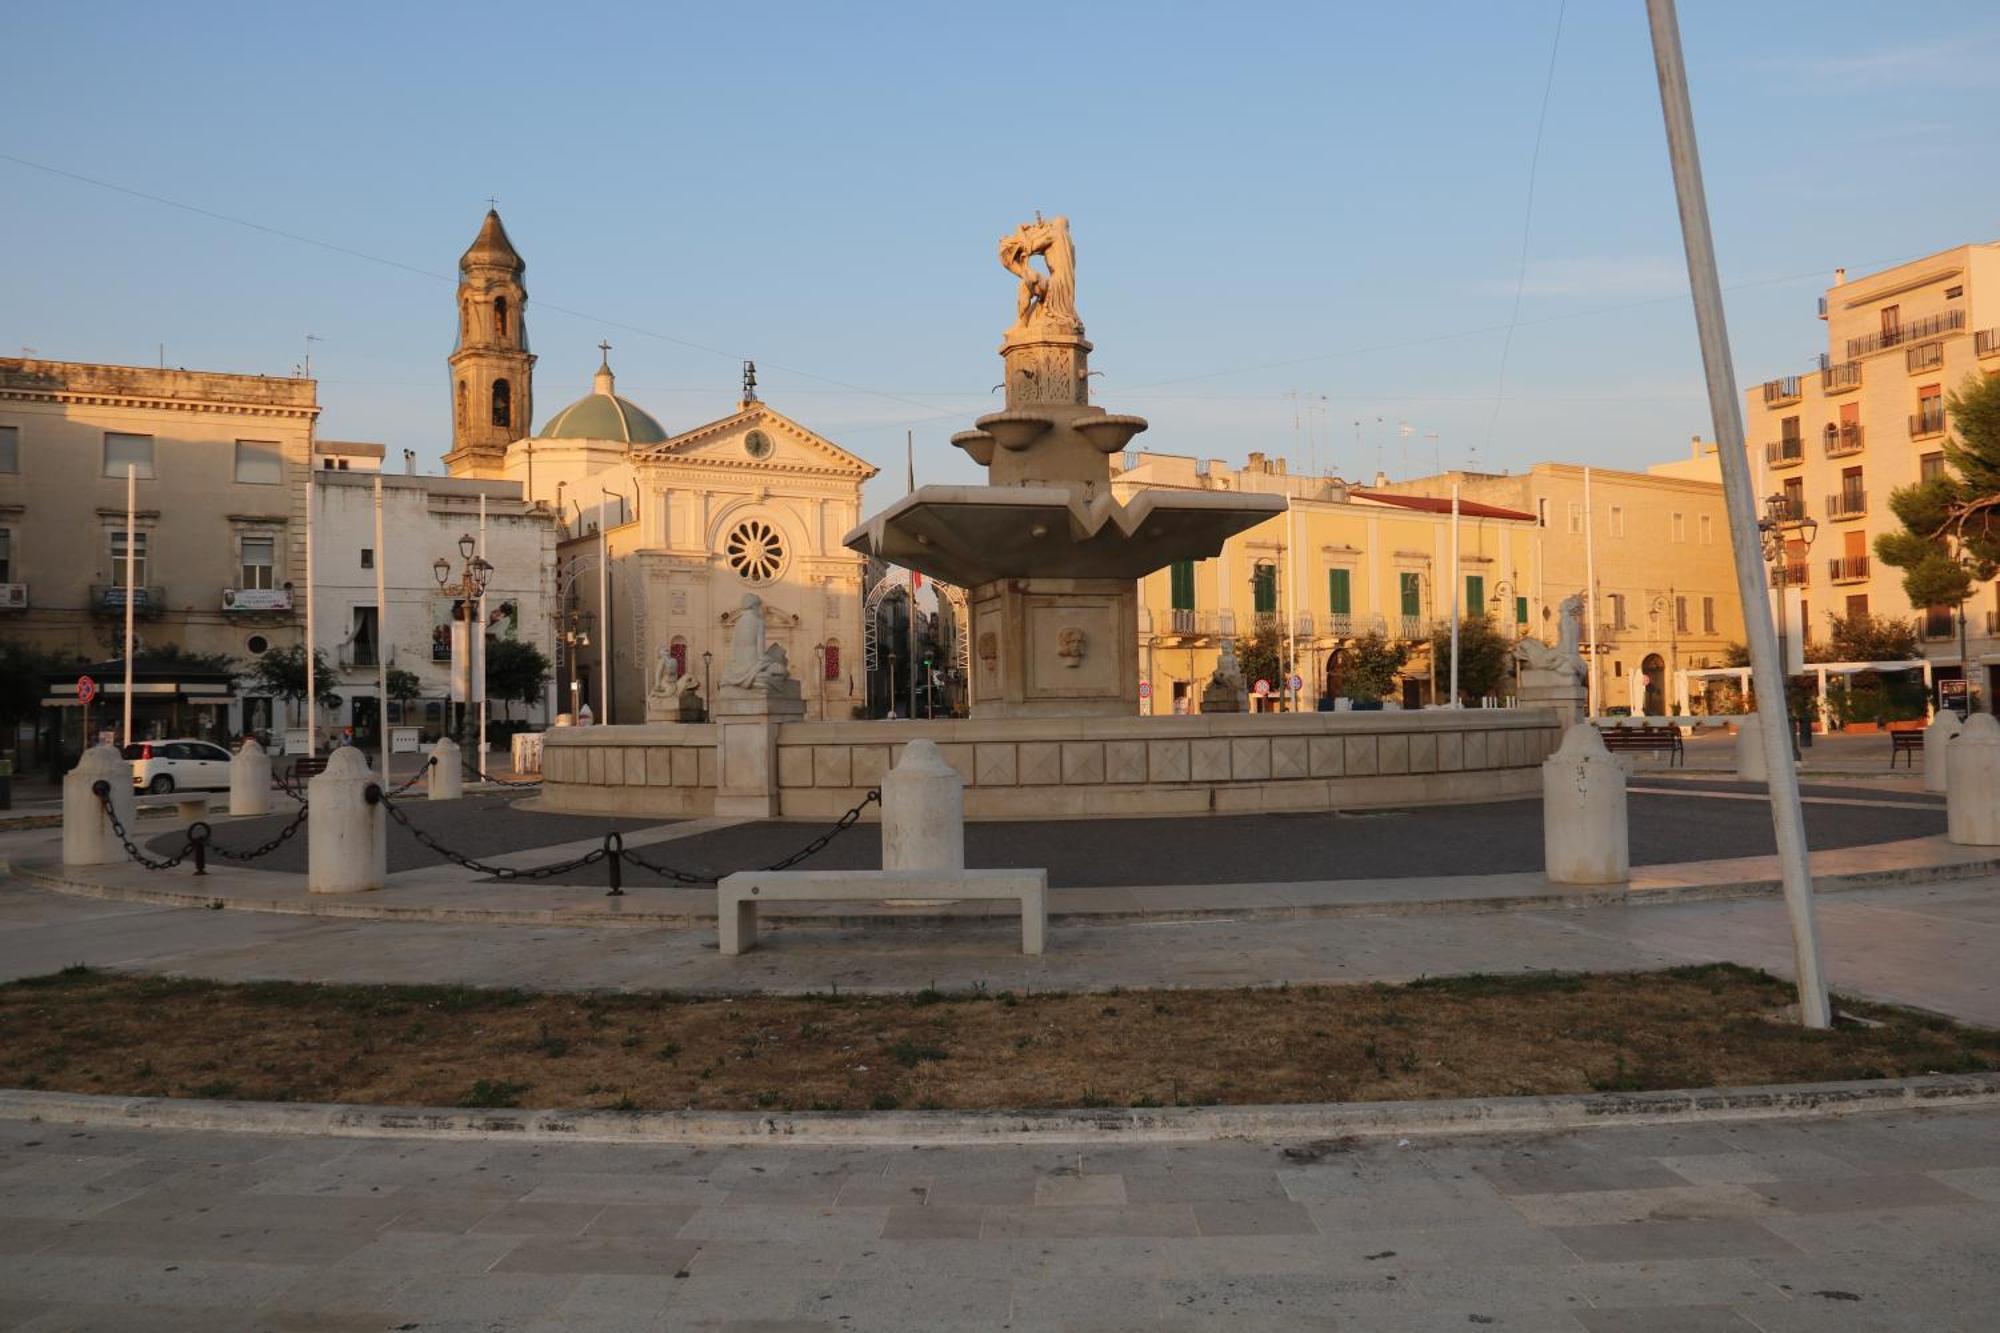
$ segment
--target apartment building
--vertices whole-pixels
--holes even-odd
[[[1113,457],[1112,494],[1123,503],[1149,488],[1283,494],[1289,511],[1228,539],[1216,559],[1175,563],[1138,581],[1142,675],[1150,691],[1140,711],[1160,714],[1193,711],[1226,639],[1249,634],[1262,624],[1277,624],[1290,670],[1304,682],[1298,703],[1308,710],[1336,690],[1335,650],[1370,631],[1426,645],[1434,625],[1452,614],[1452,521],[1449,502],[1359,488],[1335,478],[1293,474],[1284,459],[1252,453],[1241,468],[1185,456],[1134,452]],[[1532,513],[1466,499],[1458,519],[1459,606],[1464,614],[1491,613],[1509,634],[1528,632],[1547,617],[1541,590],[1538,535]],[[1412,708],[1443,697],[1427,648],[1420,648],[1402,674],[1401,703]],[[1289,706],[1282,681],[1272,681],[1273,694],[1254,706]]]
[[[1779,496],[1790,517],[1814,521],[1814,542],[1793,541],[1787,562],[1788,622],[1795,615],[1809,637],[1825,635],[1828,615],[1866,612],[1879,617],[1915,619],[1938,678],[1978,677],[2000,658],[2000,586],[1985,584],[1965,607],[1971,673],[1960,651],[1957,607],[1912,607],[1902,585],[1902,570],[1882,565],[1873,557],[1874,538],[1899,527],[1888,505],[1890,493],[1945,469],[1944,444],[1952,429],[1945,397],[1974,375],[2000,372],[2000,241],[1960,246],[1852,280],[1841,270],[1818,303],[1828,342],[1813,371],[1767,380],[1746,392],[1746,443],[1761,496]]]
[[[1550,608],[1585,588],[1594,566],[1596,597],[1594,626],[1587,624],[1585,650],[1599,709],[1627,708],[1654,716],[1687,706],[1674,690],[1678,671],[1721,665],[1727,645],[1744,639],[1743,617],[1734,574],[1723,495],[1719,482],[1701,479],[1699,441],[1693,468],[1674,463],[1643,473],[1549,462],[1512,474],[1452,472],[1386,485],[1383,492],[1443,498],[1457,485],[1461,497],[1532,514],[1541,552],[1534,589],[1537,604]],[[1535,632],[1553,637],[1552,623]]]

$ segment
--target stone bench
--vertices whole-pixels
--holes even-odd
[[[1047,874],[1045,870],[983,869],[976,870],[743,872],[724,877],[717,886],[717,908],[720,954],[732,957],[756,946],[759,904],[776,901],[1013,900],[1021,904],[1023,954],[1041,955],[1045,947]]]
[[[159,812],[172,807],[178,819],[189,823],[206,819],[211,809],[211,797],[207,794],[198,793],[179,795],[168,798],[137,798],[136,809],[145,815]]]

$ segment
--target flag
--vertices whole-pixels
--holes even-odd
[[[923,577],[919,571],[911,570],[911,584],[913,591],[921,587]]]

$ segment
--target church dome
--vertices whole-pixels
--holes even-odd
[[[615,441],[631,445],[649,445],[664,442],[669,435],[653,416],[632,402],[615,394],[613,373],[609,367],[608,356],[595,375],[593,392],[559,411],[546,423],[537,436],[544,439],[566,438]]]
[[[525,264],[512,245],[496,210],[489,210],[474,241],[461,258],[460,265],[462,273],[474,267],[498,267],[519,276],[525,273]]]

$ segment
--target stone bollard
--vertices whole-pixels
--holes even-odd
[[[1925,731],[1923,755],[1924,787],[1929,792],[1946,792],[1948,775],[1946,759],[1949,751],[1949,742],[1964,731],[1965,723],[1952,708],[1941,708]]]
[[[1559,749],[1542,764],[1546,875],[1550,882],[1564,884],[1609,884],[1629,881],[1629,834],[1625,772],[1607,748],[1596,727],[1587,722],[1569,726]]]
[[[1990,713],[1974,713],[1965,721],[1964,728],[1946,750],[1947,838],[1953,844],[1983,846],[2000,845],[2000,722]]]
[[[356,893],[383,888],[386,877],[386,840],[387,812],[381,804],[368,802],[367,789],[380,783],[357,748],[341,746],[331,753],[324,771],[308,781],[308,886],[311,893]]]
[[[1736,766],[1738,778],[1744,781],[1763,783],[1770,781],[1765,758],[1764,737],[1759,714],[1752,712],[1739,716],[1736,743]]]
[[[896,765],[882,781],[882,853],[884,870],[963,870],[965,866],[964,812],[964,780],[944,759],[934,741],[922,739],[910,741]]]
[[[460,746],[449,737],[442,737],[433,747],[430,755],[431,765],[426,776],[427,797],[432,800],[460,799],[463,795],[464,775]]]
[[[98,780],[109,782],[112,807],[129,834],[136,827],[136,809],[131,765],[114,745],[101,744],[86,750],[76,767],[63,778],[62,863],[69,866],[110,864],[126,860],[126,854],[93,787]]]
[[[268,814],[271,808],[272,792],[272,768],[269,756],[256,739],[252,737],[245,739],[230,763],[229,813],[233,816]]]

